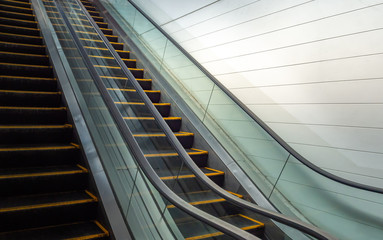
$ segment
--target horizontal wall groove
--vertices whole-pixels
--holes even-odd
[[[242,8],[247,7],[250,5],[254,4],[262,0],[257,0],[255,1],[244,5],[225,12],[209,18],[203,20],[203,21],[195,23],[191,25],[183,27],[181,30],[178,30],[173,32],[169,32],[169,34],[174,34],[189,28],[201,24],[205,23],[205,22],[221,16],[225,16],[223,15],[233,12]],[[163,25],[160,26],[164,26],[164,23]]]
[[[281,47],[264,50],[255,52],[245,53],[247,54],[236,55],[228,57],[202,62],[200,63],[205,64],[215,62],[223,61],[223,60],[239,58],[247,56],[258,55],[256,54],[266,53],[274,51],[286,49],[294,47],[302,46],[317,43],[323,42],[331,40],[338,39],[345,37],[355,36],[361,34],[368,33],[376,31],[380,31],[383,30],[383,28],[375,28],[377,29],[372,29],[353,33],[336,36],[327,38],[319,39],[317,40],[300,43],[285,46]]]
[[[327,84],[337,83],[354,82],[372,81],[377,80],[382,80],[383,82],[383,75],[382,77],[370,78],[350,79],[334,80],[330,80],[311,82],[292,83],[282,84],[277,84],[263,85],[243,87],[231,87],[230,90],[250,89],[273,88],[271,87],[284,87],[293,86],[308,85]]]
[[[315,1],[316,0],[309,0],[311,1],[304,2],[287,8],[283,9],[267,14],[261,16],[236,24],[232,25],[228,27],[222,28],[208,33],[199,35],[184,41],[181,41],[180,44],[184,44],[184,43],[192,40],[198,38],[213,34],[217,32],[235,27],[236,27],[243,24],[263,18],[279,13],[295,8]]]
[[[329,124],[311,123],[306,123],[288,122],[269,121],[265,121],[265,123],[277,124],[294,125],[314,126],[329,127],[349,128],[357,128],[364,129],[379,130],[383,130],[383,127],[376,127],[366,126],[348,125],[342,125],[338,124],[338,125],[333,124]]]
[[[360,58],[373,56],[382,55],[383,53],[381,52],[379,53],[374,53],[361,55],[344,57],[338,58],[323,59],[323,60],[312,61],[299,63],[289,64],[285,65],[275,66],[263,68],[251,69],[240,71],[231,72],[225,73],[217,73],[213,75],[217,76],[222,76],[235,74],[242,73],[260,71],[265,70],[282,68],[298,66],[312,64],[317,63],[321,63],[326,62],[343,60],[347,59]]]
[[[327,148],[341,150],[345,150],[354,152],[358,152],[369,153],[383,155],[383,152],[370,151],[361,149],[341,148],[343,147],[328,146],[315,144],[302,143],[296,142],[291,142],[287,141],[287,142],[289,145],[292,144],[306,146],[318,147],[323,148]]]
[[[192,54],[196,52],[201,51],[212,48],[238,42],[261,36],[267,35],[273,33],[274,33],[288,29],[290,29],[301,26],[313,23],[332,18],[347,14],[352,13],[359,11],[364,10],[378,6],[383,5],[383,3],[379,3],[377,4],[371,5],[364,7],[332,15],[301,23],[281,28],[269,31],[262,33],[256,34],[243,38],[223,43],[210,46],[203,48],[197,49],[199,50],[190,51]],[[193,40],[194,38],[198,38],[202,36],[198,36],[190,39],[183,42],[182,43]],[[208,34],[211,34],[215,32],[212,32]]]

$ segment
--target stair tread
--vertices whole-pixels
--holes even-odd
[[[95,221],[90,221],[88,222],[80,222],[44,227],[40,228],[28,229],[21,231],[17,231],[4,233],[0,233],[0,239],[14,240],[25,239],[33,240],[50,239],[87,239],[96,239],[109,236],[109,233],[102,226],[99,222]]]
[[[155,132],[151,133],[145,132],[143,133],[134,133],[133,136],[136,137],[166,137],[165,133],[157,133]],[[180,136],[178,137],[187,136],[194,136],[194,133],[189,132],[185,132],[179,131],[181,132],[174,132],[175,136]]]
[[[155,151],[144,151],[145,158],[146,157],[159,157],[174,156],[178,156],[178,153],[174,152],[175,151],[163,150],[157,150]],[[194,148],[188,148],[190,149],[185,149],[188,154],[191,155],[204,155],[209,153],[207,151]]]
[[[182,193],[177,194],[179,197],[193,205],[206,204],[206,203],[221,202],[226,200],[224,199],[211,190],[203,190],[199,191]],[[238,197],[243,198],[243,196],[229,191],[228,192]],[[173,206],[175,205],[169,205],[166,207],[171,208],[175,207]]]
[[[6,212],[11,212],[15,211],[28,210],[47,207],[69,205],[92,202],[96,202],[97,198],[93,194],[86,190],[84,191],[78,191],[64,192],[43,194],[31,195],[20,196],[14,197],[4,197],[0,199],[0,214]]]

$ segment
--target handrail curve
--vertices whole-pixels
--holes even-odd
[[[264,122],[253,112],[244,104],[229,90],[220,82],[208,71],[192,56],[165,31],[152,19],[136,4],[131,0],[126,0],[131,4],[153,25],[175,46],[195,65],[216,85],[226,94],[250,117],[264,130],[290,154],[303,164],[312,170],[323,176],[340,183],[353,187],[364,190],[378,193],[383,194],[383,188],[376,187],[360,183],[343,178],[335,175],[319,167],[308,160],[299,153],[294,149],[287,143]]]

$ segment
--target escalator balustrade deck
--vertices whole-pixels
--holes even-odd
[[[62,99],[62,94],[58,89],[57,80],[54,76],[44,44],[30,2],[25,0],[0,0],[0,190],[0,239],[109,239],[109,233],[98,218],[98,199],[89,187],[89,172],[82,160],[79,146],[74,135],[75,130],[72,124],[68,121],[66,108]]]
[[[247,215],[240,209],[231,205],[208,189],[201,189],[201,185],[199,181],[189,169],[180,167],[178,160],[178,154],[171,149],[167,149],[163,144],[165,137],[162,133],[155,133],[156,127],[154,118],[149,115],[141,114],[141,109],[146,105],[137,99],[137,102],[131,101],[134,97],[135,90],[124,87],[116,88],[108,88],[109,92],[120,91],[124,94],[129,94],[128,98],[130,102],[122,102],[115,98],[115,104],[123,113],[126,106],[138,116],[123,116],[129,126],[136,126],[139,122],[143,127],[146,132],[142,132],[142,127],[137,132],[133,132],[135,138],[139,144],[145,145],[145,141],[149,142],[157,147],[155,150],[145,150],[144,154],[162,180],[169,186],[182,198],[191,204],[234,225],[259,236],[263,235],[264,224]],[[223,186],[225,172],[208,167],[208,152],[204,150],[193,148],[194,142],[194,133],[181,132],[182,122],[182,117],[170,116],[171,104],[167,103],[161,102],[161,92],[152,88],[151,79],[146,79],[144,69],[137,68],[136,59],[130,59],[130,52],[125,49],[123,43],[118,43],[118,39],[110,39],[111,43],[144,90],[180,142],[194,161],[208,177],[218,184]],[[168,209],[185,238],[190,240],[195,239],[216,239],[225,238],[223,234],[203,224],[184,214],[172,205],[168,205]],[[108,28],[108,24],[105,22],[95,6],[90,1],[80,0],[104,34],[113,36],[113,30]],[[127,78],[104,75],[100,72],[100,76],[103,81],[121,81],[120,86],[125,86]],[[95,65],[95,69],[120,69],[114,65],[109,66],[107,65]],[[95,58],[100,57],[90,54],[90,58]],[[77,6],[75,2],[69,0],[69,3]],[[243,197],[235,193],[231,193],[239,197]],[[52,1],[44,0],[47,4]],[[56,11],[53,7],[51,11]],[[174,165],[174,171],[171,170]]]

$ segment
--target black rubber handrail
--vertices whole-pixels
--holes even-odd
[[[249,116],[263,129],[290,154],[298,160],[307,167],[321,175],[340,183],[353,187],[364,190],[383,194],[383,188],[380,188],[352,181],[335,175],[317,166],[308,160],[296,151],[277,134],[265,123],[253,112],[244,104],[229,90],[220,82],[208,71],[193,57],[165,31],[153,20],[138,6],[131,0],[126,0],[131,4],[158,30],[175,46],[195,65],[226,94]]]
[[[273,219],[311,235],[319,239],[334,239],[332,236],[320,229],[312,225],[285,216],[281,214],[264,209],[254,204],[241,199],[229,193],[220,187],[204,174],[191,158],[176,137],[168,125],[153,104],[138,82],[130,71],[120,57],[86,9],[80,1],[81,0],[73,0],[78,4],[100,37],[104,42],[105,45],[116,60],[119,66],[126,76],[130,79],[133,86],[145,104],[149,109],[155,120],[160,126],[169,140],[171,144],[183,161],[198,179],[205,183],[210,189],[228,201],[236,205],[250,210]],[[159,179],[145,157],[141,158],[141,154],[137,159],[144,172],[148,171],[150,177],[152,170],[157,177],[149,180]],[[123,131],[127,131],[131,134],[130,130],[127,126],[119,112],[114,116],[119,117],[122,119],[116,119],[116,122],[122,121],[121,124],[122,135],[127,134],[127,140],[136,143],[132,146],[138,146],[134,138],[133,140],[129,138],[130,135]],[[117,107],[113,103],[110,107],[118,111]],[[152,185],[158,186],[156,182]],[[102,93],[107,90],[101,90]],[[240,230],[248,234],[248,233],[238,228]],[[151,169],[147,169],[149,165]],[[141,150],[138,152],[142,153]]]
[[[83,46],[80,40],[76,34],[61,6],[58,2],[56,6],[66,25],[91,75],[113,119],[118,127],[123,138],[130,147],[130,149],[141,168],[149,180],[158,191],[170,202],[175,206],[188,214],[233,238],[246,240],[247,239],[260,240],[259,238],[218,218],[211,215],[193,206],[185,201],[173,192],[160,178],[151,166],[141,150],[132,133],[128,127],[121,114],[108,92],[106,87],[97,72]],[[96,24],[81,3],[77,0],[75,0],[89,20],[91,20],[92,24]],[[125,65],[123,65],[130,74],[127,74],[129,79],[132,79],[132,82],[138,83],[132,75]],[[103,38],[104,42],[109,44],[108,47],[111,47],[110,42]],[[138,87],[137,91],[140,89],[145,94],[139,84]],[[102,33],[100,36],[106,37]],[[96,30],[100,30],[97,26]]]

